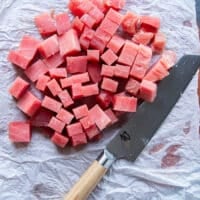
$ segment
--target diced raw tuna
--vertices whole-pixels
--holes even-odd
[[[104,0],[90,0],[101,12],[105,13],[107,10],[107,9],[104,4]],[[93,9],[92,8],[92,10],[93,10]]]
[[[46,58],[50,57],[54,55],[59,51],[59,47],[57,35],[54,35],[41,42],[39,46],[38,45],[38,49],[41,55]]]
[[[33,82],[37,81],[40,77],[41,76],[48,72],[48,68],[47,67],[43,62],[42,60],[38,60],[25,70],[25,73],[28,78]]]
[[[154,36],[155,35],[151,32],[145,32],[141,30],[141,31],[138,32],[133,36],[132,41],[138,44],[148,45],[152,40]]]
[[[85,27],[82,34],[81,33],[80,40],[79,39],[81,47],[85,50],[89,48],[90,43],[94,35],[95,31],[91,29],[86,26]]]
[[[66,108],[72,105],[73,103],[74,105],[74,102],[71,97],[68,91],[66,90],[64,90],[58,94],[58,96],[64,107]]]
[[[67,144],[69,141],[69,139],[65,136],[64,136],[59,133],[55,132],[51,138],[51,141],[58,146],[62,148],[64,148]]]
[[[104,109],[109,107],[112,101],[112,94],[106,91],[102,90],[101,90],[99,94],[96,98],[97,103]]]
[[[59,54],[61,53],[56,53],[56,54],[48,58],[44,59],[43,58],[43,62],[47,65],[48,69],[56,68],[60,66],[60,65],[64,63],[64,58]]]
[[[133,97],[124,96],[120,95],[115,95],[113,98],[113,110],[117,111],[132,112],[136,112],[137,106],[137,98]]]
[[[68,124],[66,125],[70,124],[74,117],[74,115],[69,112],[65,109],[61,108],[57,115],[56,114],[56,118],[60,120],[66,124]]]
[[[141,43],[139,46],[139,50],[136,58],[131,70],[130,74],[131,76],[140,80],[144,77],[149,67],[150,62],[152,58],[152,51],[150,47],[142,45]]]
[[[95,25],[96,21],[95,19],[88,14],[87,13],[83,15],[80,19],[87,27],[91,28]]]
[[[93,96],[94,95],[98,95],[99,93],[99,88],[97,83],[93,83],[95,84],[91,84],[82,86],[82,93],[84,97]]]
[[[75,29],[79,35],[82,33],[84,27],[84,23],[82,22],[78,16],[77,16],[73,19],[72,24],[73,25],[71,25],[73,29]]]
[[[130,78],[127,83],[125,87],[125,90],[129,93],[135,96],[138,94],[140,86],[140,82],[132,78]]]
[[[83,105],[82,105],[73,109],[72,109],[74,114],[76,118],[77,119],[78,119],[88,116],[88,108],[86,104],[85,104]]]
[[[50,77],[53,78],[66,78],[67,76],[67,72],[65,68],[53,68],[49,70]]]
[[[94,125],[85,130],[87,137],[89,140],[93,140],[99,133],[100,135],[100,132],[96,125],[94,123]]]
[[[9,135],[9,139],[13,142],[18,142],[22,143],[20,142],[26,143],[30,142],[31,138],[31,134],[30,123],[25,121],[13,121],[15,122],[10,122],[9,125],[9,131],[8,129]]]
[[[42,107],[46,108],[47,109],[56,113],[58,113],[62,106],[62,104],[58,101],[50,97],[46,96],[45,96],[42,102]]]
[[[53,34],[56,33],[57,29],[56,28],[55,22],[52,16],[52,13],[41,13],[41,14],[35,17],[34,22],[35,20],[35,25],[37,26],[38,30],[42,36],[48,36]]]
[[[120,26],[116,23],[107,18],[104,18],[101,23],[99,27],[99,28],[108,33],[111,35],[114,35],[117,30],[119,27]]]
[[[109,78],[104,77],[101,85],[101,88],[107,91],[115,93],[117,90],[118,86],[118,82],[113,80]]]
[[[87,68],[87,56],[77,56],[73,57],[68,57],[66,58],[67,64],[67,69],[68,73],[72,74],[75,73],[82,73],[86,72]]]
[[[77,74],[70,77],[68,77],[64,79],[62,79],[60,80],[62,88],[64,88],[72,86],[73,84],[80,83],[85,83],[90,81],[90,79],[88,73],[89,72],[84,72],[86,73]]]
[[[90,119],[94,122],[92,123],[95,123],[100,130],[102,130],[108,126],[111,122],[110,118],[106,115],[104,111],[99,107],[100,106],[96,104],[96,105],[89,110],[89,115]]]
[[[75,135],[71,137],[72,145],[74,147],[85,144],[87,144],[87,139],[85,133],[80,133],[82,134]]]
[[[59,13],[61,14],[57,14],[55,17],[57,30],[58,35],[61,35],[68,31],[71,27],[70,19],[67,13]]]
[[[72,29],[71,29],[65,33],[61,36],[59,38],[59,44],[60,52],[61,56],[64,56],[74,54],[81,51],[80,45],[79,43],[78,36],[76,31]]]
[[[157,32],[159,33],[156,33],[153,41],[151,46],[152,46],[153,51],[159,53],[163,51],[166,45],[166,36],[161,32]]]
[[[119,25],[121,24],[123,19],[123,15],[120,13],[111,8],[110,8],[107,13],[105,17],[109,19],[115,23]]]
[[[117,10],[118,10],[122,9],[125,5],[125,0],[104,0],[104,3],[106,7],[113,8]]]
[[[128,66],[121,65],[117,64],[114,68],[114,76],[117,77],[127,79],[129,77],[130,67]]]
[[[29,116],[33,116],[38,111],[41,106],[41,101],[30,92],[28,91],[26,91],[19,99],[17,103],[17,107],[21,110],[26,114]]]
[[[153,32],[153,33],[157,32],[157,31],[160,27],[160,19],[158,17],[150,16],[143,16],[140,18],[141,28],[147,32]]]
[[[127,40],[125,43],[125,44],[121,52],[119,57],[118,62],[123,64],[126,65],[130,65],[128,66],[132,65],[137,55],[139,48],[140,47],[136,44],[134,44],[134,43]]]
[[[169,50],[165,50],[162,55],[160,61],[167,70],[168,70],[173,67],[173,66],[176,62],[177,56],[176,58],[176,53],[173,51]]]
[[[72,85],[71,89],[72,97],[74,100],[77,99],[84,97],[83,96],[82,86],[81,83],[76,83]]]
[[[49,89],[53,96],[57,96],[61,91],[62,93],[62,90],[60,86],[56,80],[54,79],[50,80],[47,84],[48,89]]]
[[[50,80],[50,77],[46,75],[43,75],[39,77],[38,80],[36,84],[36,88],[39,90],[44,92],[46,88],[47,84]]]
[[[96,36],[94,36],[90,42],[90,47],[95,48],[93,49],[97,49],[101,52],[99,53],[103,53],[104,50],[106,46],[106,44],[103,40]]]
[[[112,35],[106,32],[100,28],[97,28],[95,34],[96,37],[100,38],[103,42],[107,44],[111,38],[112,36]]]
[[[114,53],[118,53],[120,49],[121,49],[125,42],[125,40],[121,37],[117,35],[114,35],[111,39],[107,45],[107,47],[113,51]]]
[[[82,14],[78,8],[79,6],[84,0],[70,0],[68,6],[69,9],[72,13],[73,14],[76,16],[77,14],[78,16],[82,15]]]
[[[110,65],[114,63],[118,58],[116,54],[110,49],[109,49],[101,55],[101,59],[107,64]]]
[[[101,73],[102,76],[113,77],[114,76],[114,72],[115,68],[114,66],[106,65],[103,64],[102,66]]]
[[[110,109],[112,108],[109,108],[105,110],[105,112],[110,119],[111,120],[111,124],[115,124],[114,123],[118,122],[118,119],[114,112]]]
[[[140,91],[139,96],[146,101],[151,102],[153,102],[155,100],[157,93],[157,85],[154,83],[150,81],[144,80],[141,83],[140,87]]]
[[[79,4],[81,5],[78,5],[77,9],[79,10],[80,15],[82,15],[89,12],[91,10],[96,6],[90,1],[83,1]]]
[[[98,50],[88,49],[87,52],[87,57],[88,61],[95,62],[99,62],[100,51]]]
[[[94,125],[94,122],[89,118],[91,117],[87,116],[82,118],[81,117],[80,122],[81,124],[84,129],[84,130],[88,129]]]
[[[104,16],[103,12],[96,7],[92,8],[88,13],[89,15],[95,19],[95,23],[97,24],[101,22],[101,21],[104,17]]]
[[[75,135],[77,135],[83,133],[83,129],[81,123],[79,122],[77,122],[66,126],[67,132],[69,137],[71,137]]]
[[[137,24],[139,19],[138,15],[135,14],[135,13],[128,11],[125,15],[123,19],[122,26],[123,30],[128,33],[132,35],[136,33],[137,29]]]
[[[14,97],[17,99],[18,99],[22,96],[29,86],[29,83],[20,77],[18,76],[14,81],[9,89],[9,93]]]
[[[65,123],[61,121],[55,117],[53,116],[49,122],[48,127],[54,130],[59,133],[63,133],[62,132],[65,126]]]

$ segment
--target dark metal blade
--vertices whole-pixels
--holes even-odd
[[[149,103],[145,102],[140,105],[136,113],[132,114],[129,121],[123,126],[119,132],[114,138],[107,146],[107,150],[111,153],[117,158],[125,158],[129,160],[135,160],[156,132],[169,113],[172,109],[187,86],[195,74],[200,65],[200,56],[191,55],[187,55],[182,57],[178,63],[174,66],[170,72],[170,75],[160,82],[158,88],[158,93],[156,98],[153,103]]]

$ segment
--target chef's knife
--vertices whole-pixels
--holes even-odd
[[[87,170],[82,176],[79,180],[69,192],[64,199],[67,200],[85,200],[96,186],[98,183],[115,160],[123,158],[129,160],[134,161],[139,155],[150,140],[156,132],[171,110],[181,96],[187,86],[193,77],[200,65],[200,56],[190,55],[185,55],[180,60],[172,69],[169,76],[159,83],[157,97],[153,103],[149,103],[145,102],[140,105],[136,113],[134,113],[128,122],[124,125],[116,136],[111,141],[100,155]]]

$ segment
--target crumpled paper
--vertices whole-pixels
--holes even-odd
[[[84,171],[100,152],[103,148],[116,133],[118,129],[117,127],[104,132],[103,138],[98,142],[90,144],[83,148],[78,150],[67,149],[61,150],[57,148],[46,138],[41,134],[37,132],[33,134],[32,142],[27,146],[13,144],[8,140],[7,125],[9,121],[25,119],[23,115],[16,107],[14,100],[8,95],[7,90],[9,86],[16,76],[17,72],[7,60],[8,51],[12,48],[16,48],[21,38],[25,33],[32,34],[39,38],[39,36],[33,22],[33,17],[39,13],[53,8],[57,12],[66,10],[66,0],[59,1],[51,0],[46,1],[36,0],[1,0],[0,7],[0,72],[1,76],[0,83],[0,179],[0,200],[61,200],[65,194]],[[197,84],[197,77],[195,77],[181,98],[149,144],[134,163],[123,160],[116,161],[92,194],[88,200],[171,200],[195,200],[200,199],[200,153],[199,149],[200,145],[198,125],[199,115],[199,110],[196,92]],[[174,1],[158,0],[128,0],[125,8],[141,14],[152,14],[160,17],[162,21],[162,30],[167,36],[168,41],[167,48],[175,50],[179,58],[184,54],[199,54],[200,49],[197,31],[194,0],[178,0]]]

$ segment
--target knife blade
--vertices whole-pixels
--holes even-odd
[[[157,96],[154,102],[152,103],[145,102],[140,105],[136,113],[132,114],[128,122],[124,124],[119,132],[109,143],[104,150],[88,169],[86,171],[79,180],[70,191],[64,199],[67,200],[85,200],[96,186],[106,172],[116,159],[122,158],[133,161],[136,159],[154,135],[162,123],[166,118],[178,100],[195,74],[200,65],[200,56],[194,55],[184,55],[179,61],[171,70],[170,75],[160,82],[158,86],[158,91]]]

